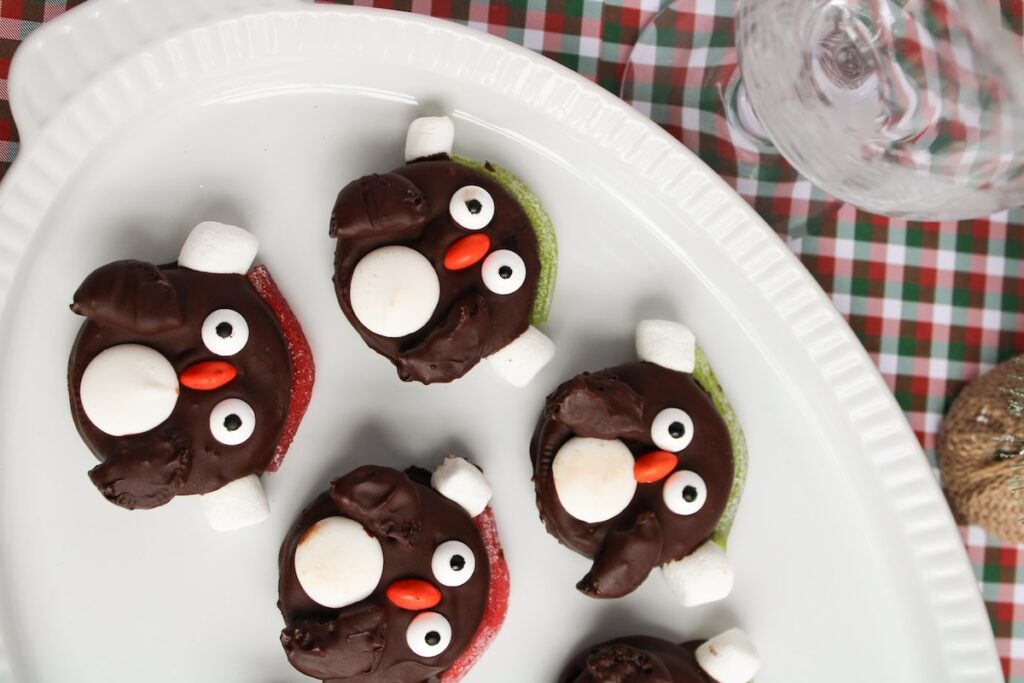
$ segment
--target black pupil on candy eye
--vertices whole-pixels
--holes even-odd
[[[504,265],[499,268],[498,272],[499,276],[503,279],[508,279],[512,276],[513,272],[512,268],[508,265]]]
[[[476,199],[471,199],[465,202],[465,204],[467,209],[471,214],[475,215],[479,214],[482,210],[482,205],[480,201]]]
[[[233,328],[231,324],[227,322],[220,322],[216,327],[216,332],[219,337],[223,338],[227,338],[231,336],[233,332]]]
[[[436,646],[440,642],[441,638],[440,634],[435,631],[429,631],[425,636],[425,641],[428,645],[432,646]]]
[[[698,492],[696,488],[688,485],[683,488],[682,495],[683,499],[687,502],[690,503],[694,502],[698,496]]]
[[[460,571],[464,568],[466,563],[464,558],[460,555],[453,555],[450,560],[450,567],[455,571]]]
[[[232,413],[225,417],[224,422],[224,427],[229,431],[233,432],[240,428],[242,424],[241,418],[236,414]]]
[[[684,426],[681,422],[675,421],[670,424],[668,428],[668,432],[672,438],[677,439],[683,437],[686,431]]]

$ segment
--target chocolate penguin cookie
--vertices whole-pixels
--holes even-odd
[[[755,647],[740,629],[731,629],[705,642],[692,642],[679,645],[663,639],[647,636],[631,636],[619,638],[589,647],[574,656],[558,678],[558,683],[748,683],[759,669],[760,659]]]
[[[280,639],[291,664],[302,673],[333,683],[456,683],[472,666],[499,630],[507,609],[509,587],[508,574],[488,503],[492,490],[477,468],[462,458],[449,456],[433,474],[416,467],[403,472],[380,466],[362,466],[336,480],[304,510],[282,544],[279,557],[279,607],[286,623]]]
[[[74,295],[72,311],[86,318],[70,352],[69,385],[72,414],[79,433],[101,463],[88,473],[93,483],[108,500],[127,509],[158,507],[179,495],[199,494],[212,527],[225,530],[257,523],[269,513],[258,475],[279,465],[309,404],[314,374],[311,353],[297,321],[264,267],[250,268],[259,248],[255,237],[240,228],[207,221],[194,228],[182,248],[177,263],[161,266],[138,260],[114,261],[90,273]]]
[[[523,183],[509,172],[489,163],[481,164],[451,155],[455,128],[447,117],[416,119],[410,126],[406,143],[406,164],[388,173],[364,176],[346,185],[338,195],[330,220],[330,235],[336,239],[334,284],[340,307],[368,346],[395,364],[401,380],[427,383],[455,381],[484,359],[514,386],[525,386],[553,356],[554,344],[535,327],[547,319],[554,282],[557,255],[554,232],[544,209]]]
[[[731,591],[734,577],[724,551],[745,476],[746,448],[744,437],[727,400],[690,331],[676,322],[644,321],[637,327],[637,350],[641,361],[571,378],[548,396],[530,444],[537,504],[548,531],[567,546],[595,561],[576,588],[594,598],[618,598],[635,590],[658,565],[683,605],[696,605],[720,599]]]

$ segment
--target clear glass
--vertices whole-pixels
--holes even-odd
[[[1024,56],[1019,37],[1004,27],[997,8],[980,0],[740,0],[737,16],[737,42],[741,79],[725,103],[730,123],[752,137],[767,139],[800,172],[825,192],[859,207],[882,214],[919,219],[963,219],[1024,205]]]

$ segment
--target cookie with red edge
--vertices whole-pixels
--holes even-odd
[[[679,645],[663,639],[647,636],[630,636],[618,638],[589,647],[576,654],[566,666],[558,679],[558,683],[748,683],[760,668],[760,657],[754,645],[742,631],[734,628],[704,642],[696,641]]]
[[[251,267],[259,246],[254,236],[242,228],[206,221],[192,229],[175,263],[160,266],[140,260],[122,260],[103,265],[87,276],[73,296],[72,311],[86,318],[70,352],[68,379],[72,416],[81,436],[100,462],[88,475],[106,499],[129,510],[162,506],[178,495],[199,495],[210,525],[217,530],[235,529],[262,521],[270,511],[258,476],[279,465],[309,404],[315,373],[311,352],[296,318],[265,267]]]
[[[457,683],[476,662],[499,631],[508,606],[509,576],[489,503],[491,490],[481,472],[466,460],[450,456],[432,473],[415,467],[402,471],[380,466],[362,466],[336,480],[303,511],[282,544],[279,556],[279,607],[286,622],[280,638],[289,662],[303,674],[334,683],[422,683],[429,680]]]

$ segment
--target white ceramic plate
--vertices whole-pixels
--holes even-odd
[[[873,365],[821,290],[756,215],[685,149],[627,106],[579,77],[523,49],[454,25],[406,15],[270,1],[95,0],[32,35],[20,52],[9,85],[26,146],[0,191],[0,518],[2,633],[16,681],[274,683],[305,680],[289,667],[277,642],[276,558],[279,542],[298,511],[334,476],[367,461],[433,464],[449,450],[476,458],[497,484],[494,505],[511,566],[514,593],[505,629],[469,680],[549,682],[572,651],[602,637],[644,631],[682,641],[741,624],[756,641],[765,659],[758,683],[806,681],[931,683],[1001,681],[988,622],[953,522],[916,441]],[[261,526],[225,535],[208,530],[194,498],[150,512],[128,513],[104,502],[84,475],[94,462],[71,424],[65,390],[65,359],[80,321],[66,310],[72,293],[91,268],[116,258],[173,259],[188,228],[205,217],[238,223],[259,234],[262,254],[304,325],[319,365],[314,400],[283,469],[265,479],[274,514]],[[730,547],[738,585],[725,603],[689,610],[675,607],[658,576],[628,598],[609,603],[587,600],[572,588],[588,565],[545,533],[534,508],[526,444],[546,392],[569,375],[633,359],[633,324],[649,316],[677,318],[691,326],[705,346],[745,426],[751,449],[750,480]],[[334,194],[351,178],[399,164],[405,126],[416,115],[443,111],[456,118],[456,151],[509,166],[536,189],[558,228],[562,257],[553,315],[545,330],[558,342],[557,358],[527,390],[514,390],[482,366],[454,385],[425,387],[399,383],[390,365],[365,347],[337,309],[330,281],[333,245],[325,229]]]

